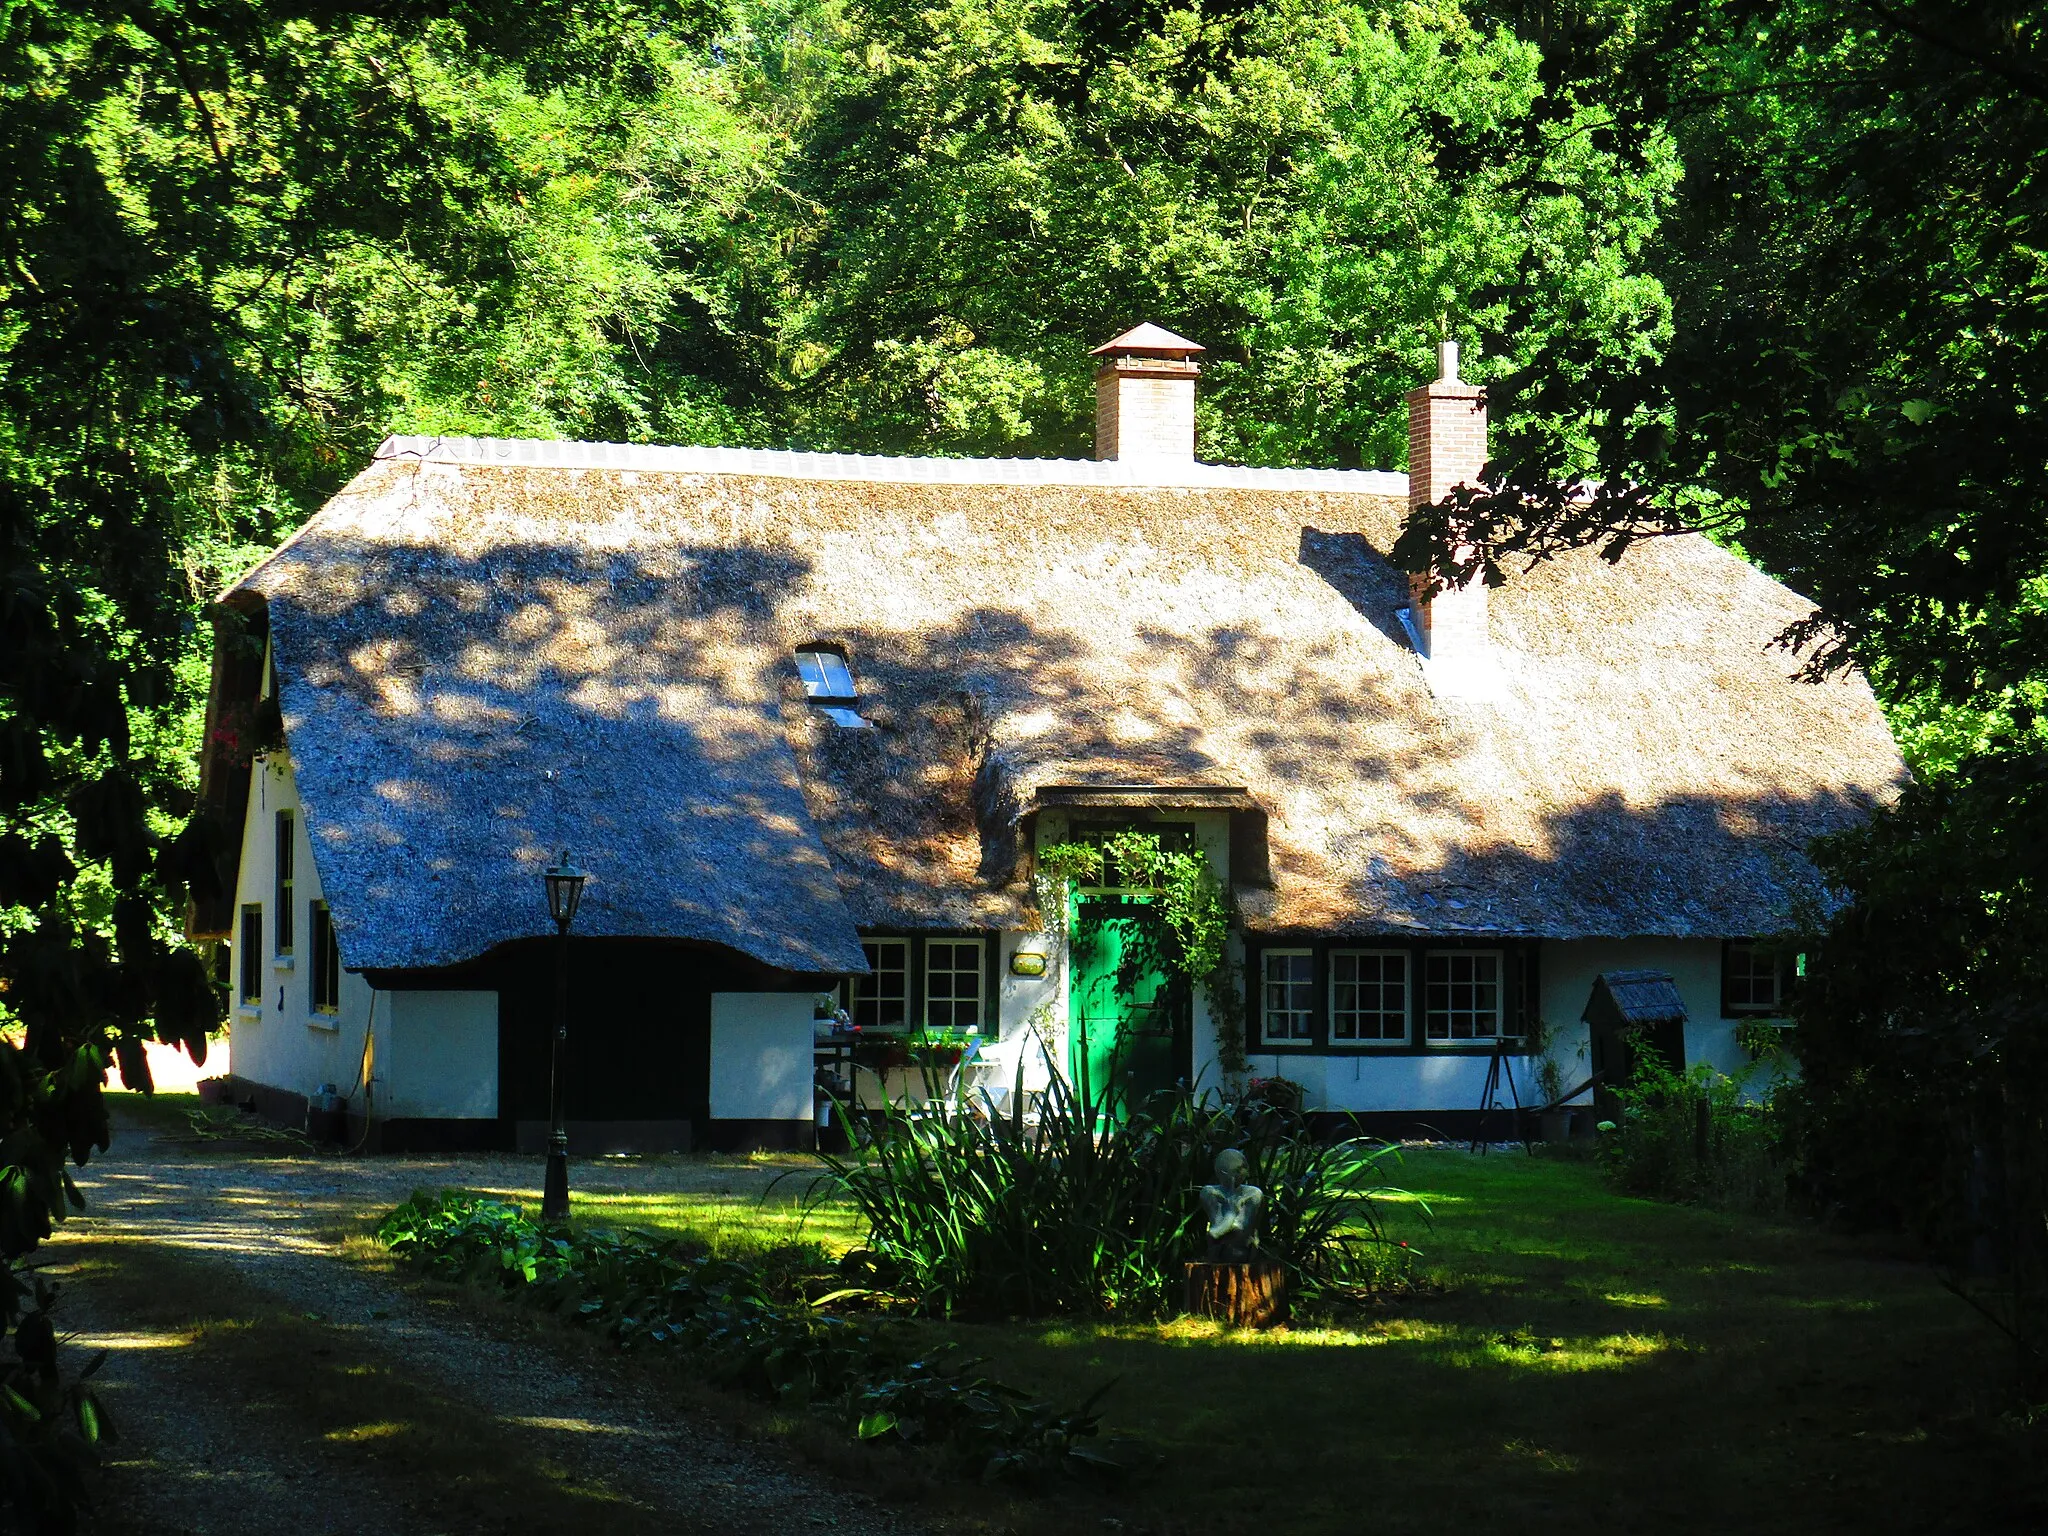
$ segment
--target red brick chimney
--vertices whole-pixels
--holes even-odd
[[[1206,349],[1146,322],[1092,351],[1101,360],[1096,373],[1096,459],[1129,462],[1192,464],[1195,450],[1194,384],[1200,369],[1193,356]]]
[[[1487,403],[1484,389],[1458,379],[1458,344],[1447,340],[1438,344],[1439,377],[1409,393],[1409,511],[1438,502],[1461,484],[1476,484],[1487,457]],[[1464,588],[1432,591],[1429,576],[1410,576],[1411,622],[1421,654],[1433,660],[1455,663],[1483,659],[1489,646],[1487,586],[1477,574]]]

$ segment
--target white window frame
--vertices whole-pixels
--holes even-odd
[[[1503,1037],[1507,1029],[1506,989],[1507,971],[1504,950],[1456,949],[1425,950],[1424,957],[1420,1014],[1424,1043],[1430,1046],[1454,1049],[1475,1046],[1490,1046]],[[1489,958],[1493,965],[1493,1029],[1482,1034],[1477,1028],[1478,1010],[1447,1010],[1446,1033],[1439,1035],[1431,1032],[1430,1019],[1435,1010],[1431,1004],[1430,990],[1434,983],[1431,973],[1435,961],[1448,960],[1454,964],[1460,960],[1475,961]],[[1455,1016],[1461,1012],[1469,1012],[1474,1022],[1472,1033],[1462,1036],[1455,1033]],[[1463,983],[1452,980],[1444,985],[1481,985],[1474,980]]]
[[[987,939],[980,937],[942,937],[926,937],[924,941],[923,985],[920,1011],[925,1028],[974,1033],[985,1032],[989,1009],[987,973]],[[941,999],[934,996],[933,977],[940,973],[935,966],[935,955],[942,946],[971,950],[973,957],[971,972],[975,979],[973,1023],[961,1025],[956,1018],[937,1023],[933,1017],[935,1003],[942,1002],[954,1008],[961,1000],[954,994]],[[971,970],[958,964],[957,960],[943,970],[943,974],[952,977],[968,975]]]
[[[337,1018],[341,1010],[342,970],[337,937],[330,908],[323,899],[308,902],[308,1010],[323,1018]],[[334,1000],[331,1004],[321,1001],[319,994],[323,983],[331,988]]]
[[[296,939],[295,883],[296,865],[297,816],[295,810],[286,808],[273,812],[273,877],[274,893],[272,935],[272,953],[275,960],[289,960],[294,956]]]
[[[909,1029],[911,1020],[911,944],[907,937],[862,937],[863,950],[870,950],[871,975],[849,977],[847,984],[847,1009],[849,1016],[863,1031],[892,1032]],[[878,1020],[882,1002],[898,999],[884,999],[877,993],[873,1000],[877,1009],[877,1021],[870,1025],[861,1020],[861,988],[873,985],[875,973],[886,969],[894,971],[901,979],[902,1023],[885,1025]],[[880,957],[891,952],[896,956],[896,964],[885,967],[876,963]]]
[[[1329,1043],[1332,1048],[1380,1049],[1401,1048],[1408,1045],[1412,1029],[1413,999],[1412,964],[1408,950],[1401,949],[1334,948],[1329,951]],[[1341,1010],[1338,1003],[1340,985],[1384,987],[1389,984],[1384,977],[1374,982],[1339,982],[1338,966],[1341,959],[1393,960],[1399,962],[1401,998],[1398,1033],[1394,1035],[1376,1034],[1369,1036],[1339,1034],[1339,1015],[1347,1012],[1355,1019],[1367,1017],[1382,1021],[1395,1011],[1384,1008]]]
[[[263,903],[243,903],[239,913],[239,925],[235,943],[239,951],[232,956],[237,974],[236,990],[238,1006],[248,1008],[260,1007],[264,997],[265,987],[262,968],[265,927]]]
[[[1260,1041],[1268,1045],[1299,1046],[1313,1043],[1315,1022],[1314,987],[1314,950],[1310,948],[1267,948],[1261,952],[1259,985]],[[1276,987],[1307,987],[1309,996],[1303,1006],[1274,1007],[1272,989]],[[1306,960],[1299,979],[1274,980],[1271,962],[1283,958]],[[1299,1033],[1291,1025],[1286,1033],[1275,1034],[1274,1018],[1284,1016],[1299,1025]]]
[[[1755,941],[1729,940],[1723,946],[1724,971],[1731,967],[1738,954],[1749,964],[1747,979],[1752,990],[1759,976],[1758,966],[1767,969],[1771,995],[1769,1002],[1738,1003],[1732,995],[1732,970],[1722,977],[1722,990],[1728,1017],[1774,1017],[1782,1014],[1785,1006],[1782,966],[1777,956],[1765,945]]]

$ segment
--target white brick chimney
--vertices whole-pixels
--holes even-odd
[[[1487,403],[1484,389],[1458,379],[1458,344],[1447,340],[1438,345],[1438,379],[1409,393],[1409,511],[1436,503],[1460,485],[1476,484],[1487,457]],[[1430,576],[1410,576],[1412,629],[1421,655],[1454,668],[1486,662],[1490,655],[1487,586],[1477,574],[1462,588],[1432,591]]]
[[[1195,452],[1195,382],[1200,370],[1193,357],[1205,349],[1155,325],[1146,322],[1092,351],[1101,360],[1096,373],[1096,459],[1129,462],[1192,464]]]

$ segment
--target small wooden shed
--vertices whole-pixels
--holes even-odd
[[[1619,1109],[1612,1091],[1632,1078],[1639,1049],[1654,1052],[1667,1066],[1682,1072],[1686,1060],[1684,1028],[1689,1013],[1670,972],[1651,970],[1623,970],[1597,975],[1581,1019],[1589,1026],[1592,1068],[1595,1075],[1597,1113],[1604,1119],[1613,1118]]]

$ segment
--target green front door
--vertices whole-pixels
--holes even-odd
[[[1185,989],[1175,986],[1160,957],[1160,921],[1148,898],[1140,895],[1078,899],[1071,924],[1070,1071],[1075,1088],[1104,1115],[1123,1121],[1130,1107],[1154,1092],[1174,1087],[1188,1072],[1188,1026]]]

